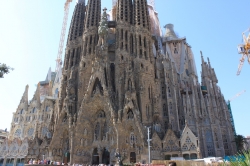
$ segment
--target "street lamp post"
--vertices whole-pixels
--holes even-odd
[[[150,130],[151,126],[149,126],[148,128],[147,126],[148,138],[147,140],[148,144],[148,162],[150,166],[151,161],[150,160],[151,156],[150,155],[150,141],[152,141],[152,139],[150,139]]]

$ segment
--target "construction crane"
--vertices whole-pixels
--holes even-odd
[[[236,137],[236,133],[234,121],[232,111],[230,103],[232,101],[243,94],[244,92],[245,94],[246,90],[245,90],[241,91],[241,92],[237,94],[229,100],[228,99],[227,107],[228,105],[228,109],[230,116],[230,120],[233,128],[234,134]]]
[[[241,54],[242,54],[242,56],[240,60],[240,63],[238,67],[237,75],[240,75],[240,73],[242,69],[245,59],[246,58],[248,58],[248,62],[250,65],[250,28],[242,33],[243,39],[244,44],[242,44],[238,45],[238,53]],[[245,35],[245,33],[247,33],[248,31],[248,36]]]
[[[237,94],[229,100],[229,102],[233,101],[233,100],[242,95],[242,94],[246,92],[246,90],[245,90],[241,91],[241,92]]]
[[[70,4],[73,1],[71,0],[66,0],[64,7],[64,15],[62,27],[60,39],[59,45],[57,58],[56,61],[56,67],[55,71],[58,72],[60,70],[62,63],[62,56],[64,43],[66,30],[67,26],[69,12]]]

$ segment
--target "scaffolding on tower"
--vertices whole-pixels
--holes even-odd
[[[229,100],[228,99],[227,105],[230,116],[230,119],[232,126],[234,134],[236,137],[236,132],[233,116],[230,102],[232,101],[243,94],[244,93],[247,91],[245,90],[237,94],[232,98]]]

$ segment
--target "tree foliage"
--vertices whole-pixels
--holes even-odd
[[[235,142],[237,147],[237,150],[240,151],[244,151],[245,149],[244,150],[244,145],[247,144],[247,141],[246,141],[244,136],[242,135],[236,135],[235,138],[236,139],[232,142]]]
[[[10,67],[3,63],[0,63],[0,78],[3,78],[5,74],[7,74],[11,71],[9,70],[13,70],[14,69]]]
[[[250,164],[250,151],[245,151],[243,152],[238,154],[238,155],[230,157],[230,159],[227,163],[226,161],[222,164],[219,166],[249,166]]]

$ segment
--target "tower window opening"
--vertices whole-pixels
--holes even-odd
[[[139,36],[139,43],[141,47],[142,45],[142,43],[141,36]]]
[[[174,48],[174,54],[178,54],[177,48]]]
[[[121,38],[123,41],[123,29],[121,29]]]

